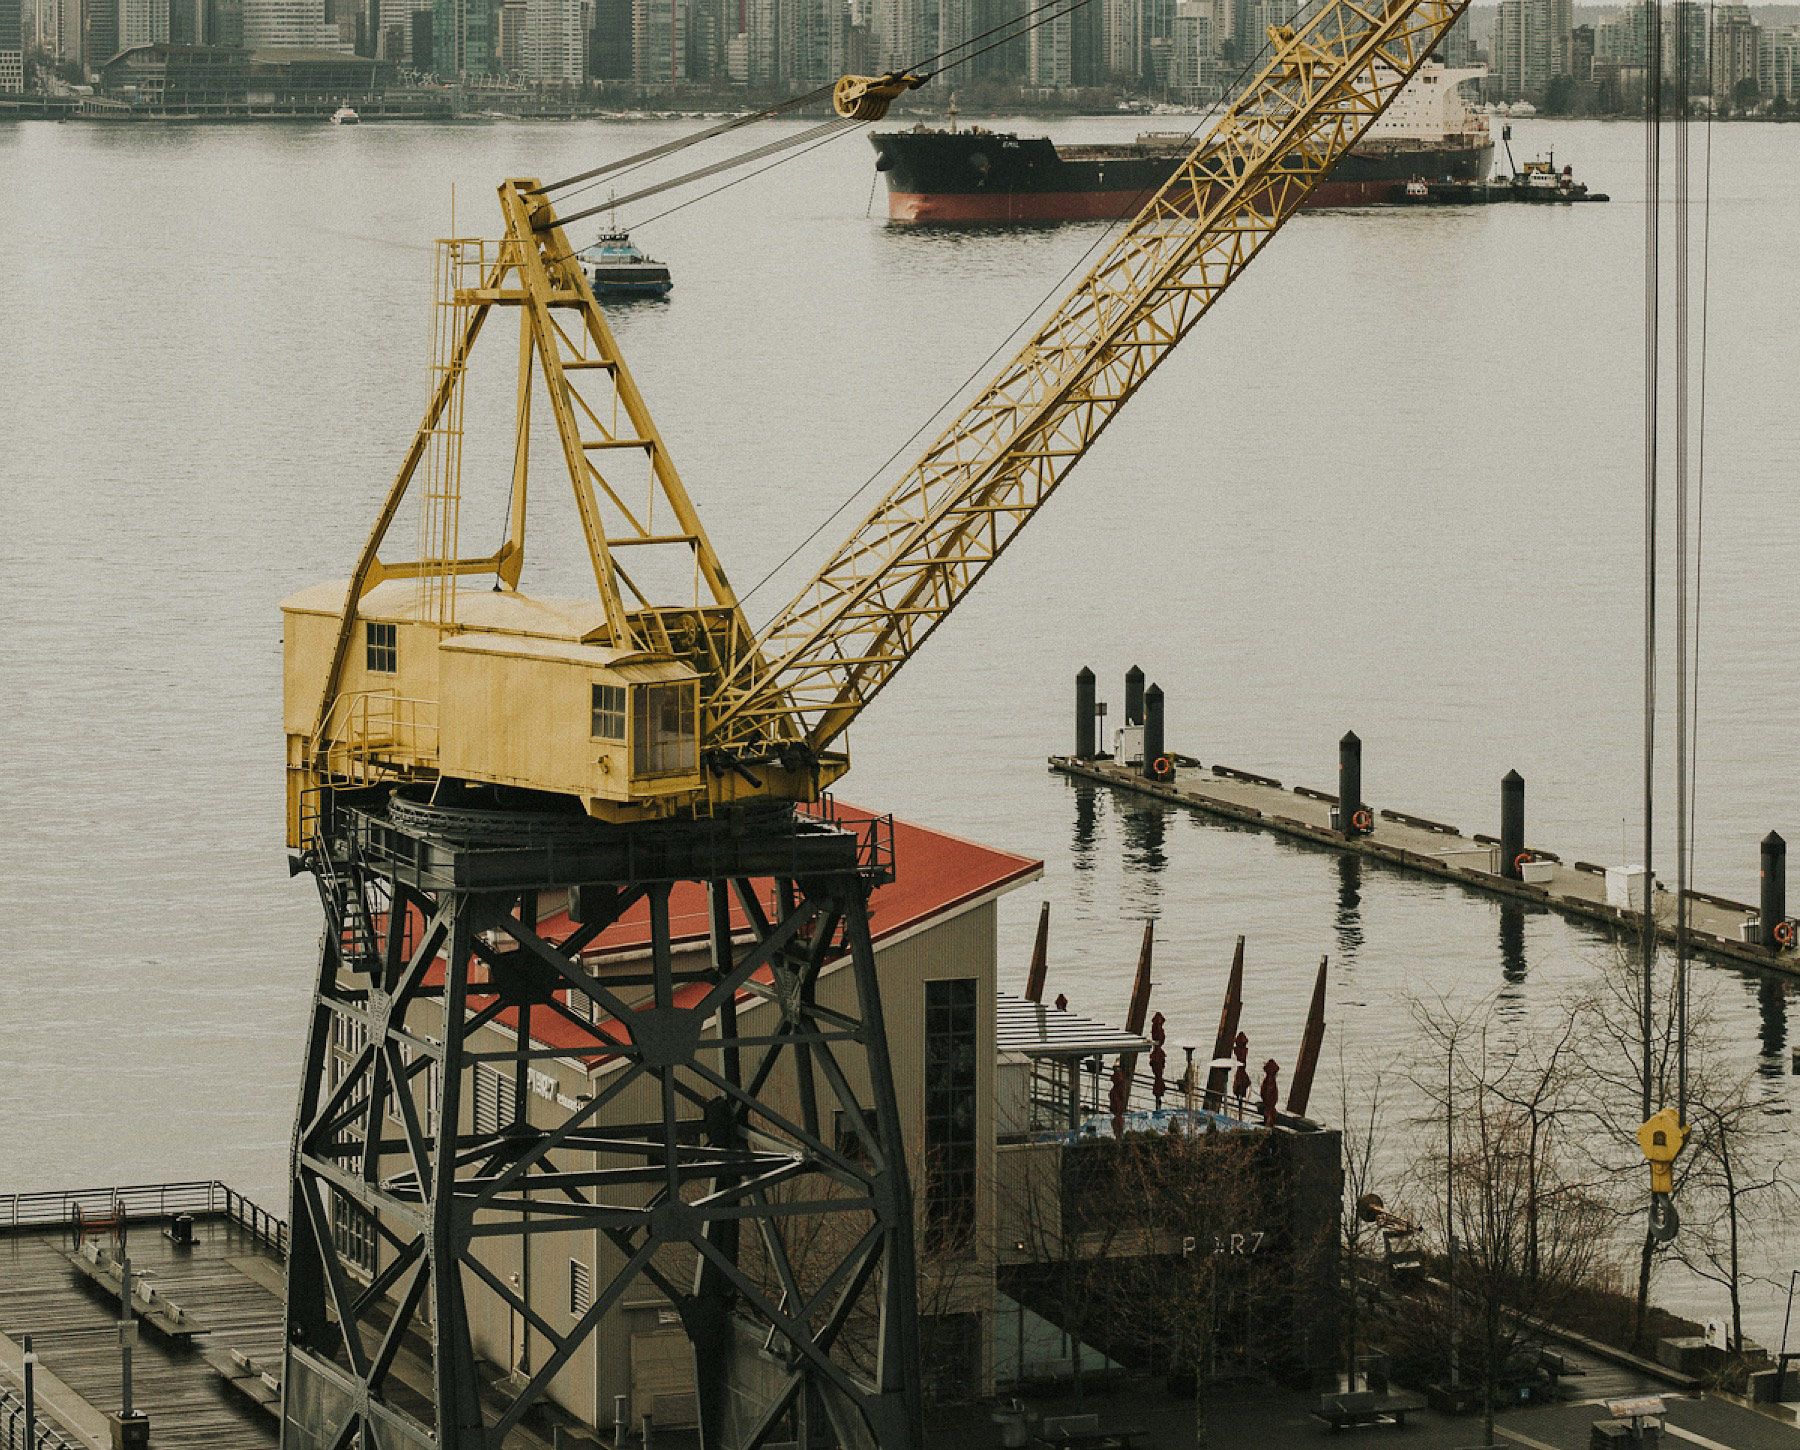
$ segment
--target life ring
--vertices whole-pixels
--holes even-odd
[[[1525,865],[1533,862],[1536,858],[1527,850],[1521,852],[1516,856],[1513,864],[1516,869],[1521,869]]]
[[[1157,778],[1161,779],[1172,774],[1173,766],[1170,758],[1166,755],[1161,755],[1154,760],[1152,768]]]
[[[1792,946],[1795,939],[1795,928],[1792,921],[1784,919],[1776,924],[1773,930],[1773,937],[1777,944],[1784,948]]]
[[[1352,815],[1352,827],[1359,832],[1368,832],[1372,830],[1373,820],[1370,812],[1365,808],[1360,808]]]

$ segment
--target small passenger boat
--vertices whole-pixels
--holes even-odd
[[[577,254],[577,260],[587,274],[595,295],[600,298],[665,297],[673,287],[669,267],[647,255],[632,243],[628,233],[622,230],[609,230],[601,233],[594,242]]]
[[[358,113],[348,105],[342,105],[330,117],[331,123],[335,125],[353,125],[358,124],[360,119]]]

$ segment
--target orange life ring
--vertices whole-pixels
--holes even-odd
[[[1776,924],[1773,930],[1773,935],[1777,944],[1785,948],[1793,944],[1795,937],[1795,928],[1793,922],[1789,920],[1782,920]]]
[[[1535,857],[1528,851],[1521,851],[1516,857],[1514,862],[1515,868],[1521,868],[1525,865],[1534,861]]]
[[[1352,815],[1352,827],[1359,832],[1367,832],[1372,830],[1373,820],[1370,812],[1365,808],[1360,808]]]
[[[1173,771],[1173,766],[1168,756],[1164,755],[1157,757],[1153,763],[1153,769],[1158,779],[1171,775]]]

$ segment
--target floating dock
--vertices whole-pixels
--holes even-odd
[[[1517,880],[1504,873],[1501,841],[1492,835],[1466,835],[1456,827],[1392,809],[1370,809],[1367,830],[1345,832],[1335,822],[1338,797],[1306,786],[1288,787],[1270,777],[1169,752],[1158,755],[1169,763],[1165,779],[1150,779],[1142,768],[1105,757],[1051,756],[1048,764],[1053,771],[1295,839],[1331,851],[1363,857],[1400,870],[1438,877],[1493,896],[1638,936],[1643,930],[1642,912],[1608,901],[1607,867],[1583,861],[1565,862],[1559,854],[1534,845],[1525,847],[1538,881]],[[1694,954],[1800,976],[1800,962],[1791,945],[1762,945],[1760,907],[1690,889],[1688,941]],[[1658,884],[1653,907],[1659,938],[1672,944],[1675,938],[1676,897]]]

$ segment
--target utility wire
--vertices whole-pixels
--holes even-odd
[[[1654,1112],[1654,961],[1657,939],[1654,917],[1654,779],[1656,671],[1656,574],[1660,265],[1660,142],[1662,64],[1660,4],[1647,6],[1648,49],[1645,96],[1645,188],[1646,192],[1644,308],[1644,574],[1643,745],[1643,863],[1645,890],[1642,917],[1642,1113],[1646,1122]]]

